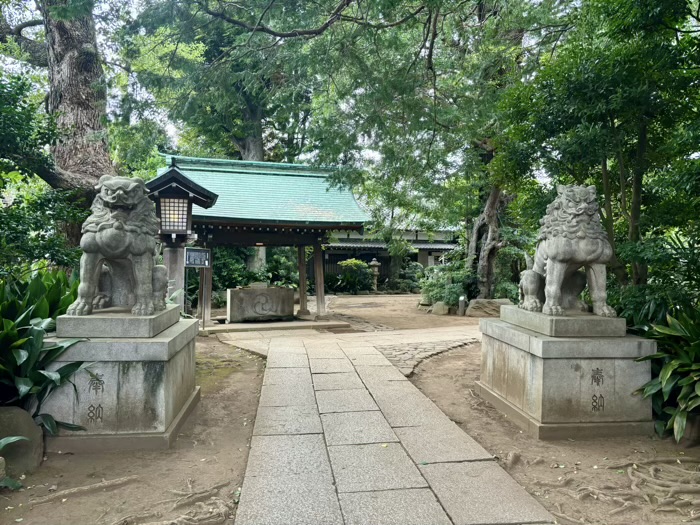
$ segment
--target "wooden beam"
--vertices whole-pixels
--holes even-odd
[[[299,309],[297,313],[298,316],[307,315],[311,315],[307,307],[307,267],[305,259],[305,245],[297,245],[298,255],[299,286]]]
[[[246,246],[254,246],[259,243],[265,246],[282,246],[311,245],[317,242],[325,242],[327,232],[315,231],[311,231],[299,233],[288,231],[266,232],[245,230],[222,227],[220,230],[218,227],[199,227],[199,224],[194,230],[201,242],[205,242],[208,246],[219,245]]]
[[[323,252],[321,244],[318,242],[314,244],[314,272],[317,307],[317,317],[325,316],[326,312],[325,307],[325,293]]]

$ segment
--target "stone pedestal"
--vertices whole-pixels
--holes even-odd
[[[653,433],[651,400],[631,393],[650,380],[650,362],[635,362],[637,358],[654,353],[656,343],[647,339],[625,335],[624,320],[603,318],[579,313],[555,317],[520,310],[513,306],[503,306],[500,319],[481,319],[480,324],[482,335],[481,374],[477,389],[482,396],[532,436],[542,439],[580,438]]]
[[[54,365],[54,369],[75,361],[91,363],[86,369],[78,371],[73,378],[76,387],[68,383],[53,393],[43,408],[58,420],[84,426],[87,431],[73,432],[62,430],[59,436],[47,439],[47,451],[77,452],[92,450],[156,449],[169,447],[178,430],[199,399],[199,388],[195,386],[195,339],[198,329],[198,320],[179,320],[179,305],[169,305],[168,309],[149,317],[135,317],[119,312],[104,311],[96,315],[78,317],[62,316],[57,319],[57,334],[63,337],[82,337],[87,339],[71,346]]]
[[[250,288],[228,289],[227,294],[227,323],[234,323],[247,321],[282,320],[292,320],[294,316],[294,292],[291,288],[275,287],[250,287]]]

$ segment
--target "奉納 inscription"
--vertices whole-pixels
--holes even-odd
[[[96,394],[97,393],[104,392],[104,388],[105,384],[104,379],[103,381],[104,374],[92,374],[88,383],[88,390]]]
[[[604,382],[604,380],[603,369],[599,368],[594,368],[593,370],[592,368],[591,379],[591,384],[595,384],[597,386],[601,386]]]
[[[595,393],[592,397],[592,411],[595,412],[600,412],[604,411],[605,407],[605,400],[603,395],[596,395]]]
[[[95,424],[98,421],[103,422],[103,408],[101,404],[95,405],[89,405],[87,414],[88,418],[88,422]]]

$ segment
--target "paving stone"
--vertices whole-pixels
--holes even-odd
[[[338,492],[352,492],[427,487],[425,480],[399,443],[389,443],[387,444],[351,445],[332,446],[328,447],[328,451],[337,485]]]
[[[384,355],[357,355],[355,356],[351,356],[349,357],[354,366],[391,366],[391,364]]]
[[[255,477],[246,475],[242,488],[240,502],[236,514],[235,525],[343,525],[343,521],[334,487],[330,475],[325,480],[314,475],[280,476],[276,475]]]
[[[253,436],[245,476],[265,476],[311,474],[316,474],[320,476],[330,475],[330,469],[323,436],[319,434],[311,435],[293,435]]]
[[[312,383],[310,370],[307,368],[266,368],[263,381],[263,385],[281,385],[300,386],[304,384],[310,385]]]
[[[289,385],[285,384],[278,384],[274,385],[267,385],[262,387],[259,404],[260,407],[271,406],[283,407],[290,406],[315,406],[316,404],[313,388],[310,384]]]
[[[343,359],[346,357],[343,351],[336,347],[337,348],[307,348],[307,354],[310,359]]]
[[[258,408],[253,435],[308,434],[321,434],[323,431],[317,408],[316,406],[312,405],[308,406],[266,407],[262,406]]]
[[[357,374],[354,372],[345,372],[341,373],[313,374],[313,385],[315,390],[337,390],[360,389],[365,389],[364,385]]]
[[[349,412],[379,410],[376,404],[370,395],[366,390],[355,389],[349,390],[336,390],[316,391],[316,397],[320,414],[335,412]]]
[[[473,462],[469,463],[444,463],[421,466],[420,469],[455,525],[492,524],[553,523],[554,519],[543,507],[494,462]]]
[[[321,417],[327,445],[340,445],[397,442],[398,439],[385,419],[379,411],[369,411],[365,412],[324,413]]]
[[[389,424],[393,427],[439,425],[446,425],[451,422],[446,415],[409,382],[404,383],[396,381],[397,382],[368,383],[371,392]]]
[[[266,368],[308,368],[309,366],[308,360],[306,354],[271,352],[268,353]]]
[[[268,349],[268,353],[289,354],[293,354],[306,355],[306,350],[302,343],[298,346],[285,346],[279,345],[273,346],[272,340]]]
[[[382,353],[373,346],[346,346],[341,343],[341,347],[345,354],[349,357],[353,356],[366,355],[382,355]]]
[[[349,372],[353,372],[354,369],[351,363],[346,357],[342,359],[309,359],[310,367],[312,373],[328,373]]]
[[[397,381],[407,381],[407,379],[399,372],[397,368],[393,366],[357,366],[354,368],[365,383],[372,382]]]
[[[427,489],[403,489],[373,492],[343,493],[339,495],[342,511],[346,525],[451,525],[451,522],[431,491]]]
[[[447,462],[493,460],[493,456],[489,453],[455,424],[451,422],[445,424],[396,428],[394,431],[414,462],[418,464]]]

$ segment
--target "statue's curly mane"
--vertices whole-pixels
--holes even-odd
[[[540,221],[541,227],[539,232],[538,241],[561,237],[568,239],[593,239],[608,240],[607,235],[601,223],[594,192],[586,201],[586,207],[582,213],[569,213],[564,205],[568,197],[565,192],[558,195],[556,199],[548,205],[546,214]]]
[[[134,208],[128,210],[121,210],[119,215],[127,219],[124,221],[126,230],[150,236],[155,236],[159,228],[159,223],[152,203],[149,199],[144,188],[143,195],[139,195]],[[116,221],[113,215],[114,211],[106,205],[102,196],[98,193],[93,202],[91,209],[92,213],[83,224],[82,232],[96,232],[112,226]]]

